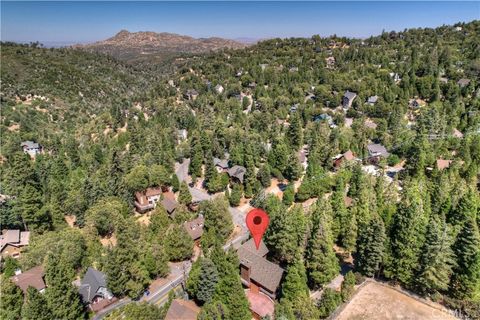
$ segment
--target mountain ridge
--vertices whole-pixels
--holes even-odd
[[[247,47],[247,44],[228,39],[218,37],[200,38],[195,38],[190,36],[173,33],[163,32],[143,31],[133,32],[123,29],[111,37],[103,40],[88,44],[79,44],[72,46],[74,48],[98,52],[110,55],[116,58],[130,62],[154,58],[161,61],[173,56],[184,54],[195,54],[204,53],[226,49],[241,49]]]

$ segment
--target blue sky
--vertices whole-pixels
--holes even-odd
[[[480,2],[475,1],[469,2],[458,1],[450,2],[363,2],[359,1],[349,2],[200,2],[59,2],[1,1],[1,41],[16,41],[20,42],[37,41],[48,43],[90,42],[111,37],[120,30],[139,31],[171,32],[198,37],[218,36],[228,38],[259,38],[321,35],[326,36],[333,34],[357,37],[365,37],[378,34],[383,30],[401,30],[412,27],[434,27],[461,21],[466,22],[480,18]]]

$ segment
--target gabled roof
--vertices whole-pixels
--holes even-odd
[[[9,244],[13,246],[19,247],[20,246],[25,246],[29,244],[30,233],[29,231],[11,230],[3,230],[1,235],[0,236],[0,252],[4,247]]]
[[[26,294],[28,287],[33,287],[39,291],[46,288],[45,283],[43,279],[44,275],[44,271],[42,266],[37,266],[23,273],[16,275],[12,277],[12,281]]]
[[[449,167],[453,161],[454,160],[451,160],[437,159],[436,163],[437,167],[438,170],[442,170]]]
[[[379,155],[384,157],[388,157],[389,153],[388,152],[384,146],[380,144],[369,144],[367,147],[368,151],[371,156],[375,156]]]
[[[347,151],[342,155],[345,160],[349,160],[348,161],[356,159],[355,158],[355,157],[352,151],[350,150]]]
[[[98,290],[102,287],[107,288],[107,283],[105,274],[91,267],[89,267],[86,273],[82,279],[81,284],[79,288],[79,292],[82,297],[82,300],[86,303],[90,303],[95,296]]]
[[[221,159],[214,157],[213,159],[214,165],[224,169],[227,169],[229,167],[228,163],[228,159]]]
[[[344,95],[344,97],[350,100],[353,100],[357,95],[356,93],[352,92],[351,92],[347,90]]]
[[[188,221],[184,223],[184,226],[187,232],[191,237],[194,241],[200,238],[203,234],[204,220],[204,216],[200,216],[195,219]]]
[[[461,79],[456,83],[459,85],[463,87],[463,86],[467,86],[471,81],[470,79],[463,78]]]
[[[262,241],[258,251],[252,241],[248,241],[238,249],[237,253],[241,264],[250,269],[250,279],[254,281],[271,292],[276,292],[280,284],[281,278],[282,280],[284,270],[276,264],[269,261],[259,254],[265,253],[266,247],[262,248]]]
[[[182,299],[176,299],[172,301],[164,320],[196,320],[199,313],[201,309],[191,300],[187,301]]]
[[[170,213],[174,211],[178,205],[178,203],[173,199],[166,197],[164,197],[161,201],[162,206],[163,206],[168,213]]]
[[[40,145],[39,144],[32,141],[25,141],[21,143],[21,147],[29,149],[36,149],[40,148]]]
[[[378,96],[376,95],[374,96],[370,96],[367,101],[369,103],[376,103],[378,99]]]
[[[236,165],[229,169],[228,168],[228,173],[230,177],[234,177],[238,179],[243,183],[243,179],[246,172],[246,168],[242,166]]]

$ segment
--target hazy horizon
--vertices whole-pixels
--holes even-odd
[[[38,41],[47,45],[66,45],[78,43],[89,43],[106,39],[125,29],[131,32],[146,31],[175,33],[196,38],[219,37],[231,39],[247,39],[255,40],[272,38],[307,37],[317,34],[324,36],[333,35],[362,38],[380,34],[382,30],[391,31],[401,31],[407,28],[433,27],[460,22],[469,22],[479,18],[480,2],[365,2],[361,1],[347,2],[147,2],[43,2],[1,1],[1,41],[28,42]]]

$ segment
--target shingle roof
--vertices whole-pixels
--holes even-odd
[[[200,309],[194,302],[190,300],[188,301],[180,299],[176,299],[172,301],[164,320],[196,320],[199,313]]]
[[[221,159],[214,157],[213,159],[214,165],[220,167],[224,169],[227,169],[229,167],[227,159]]]
[[[345,159],[346,160],[350,161],[355,159],[355,157],[352,151],[350,150],[346,151],[343,155],[343,156]]]
[[[11,230],[3,230],[1,235],[0,236],[0,251],[8,244],[18,247],[19,246],[24,246],[29,244],[30,233],[29,231]]]
[[[175,200],[165,197],[164,197],[161,202],[162,206],[165,208],[168,213],[170,213],[174,211],[178,205],[178,204]]]
[[[32,149],[38,149],[40,147],[39,144],[32,141],[25,141],[21,143],[21,146],[25,148]]]
[[[203,234],[204,220],[204,216],[200,216],[195,219],[184,223],[184,226],[187,232],[191,237],[194,241],[200,238]]]
[[[451,160],[437,159],[436,163],[437,165],[438,170],[442,170],[449,167],[453,161]]]
[[[79,292],[84,302],[89,303],[92,301],[99,288],[102,287],[107,288],[106,279],[106,275],[103,273],[91,267],[89,267],[86,273],[81,281],[81,284],[79,288]]]
[[[376,103],[378,99],[378,96],[374,95],[376,96],[372,96],[368,98],[367,102],[370,103]]]
[[[228,173],[230,177],[234,177],[238,179],[243,183],[243,179],[246,172],[246,168],[242,166],[236,165],[234,166],[228,170]]]
[[[350,100],[354,99],[357,95],[356,93],[352,92],[351,92],[347,90],[344,95],[344,97],[348,98]]]
[[[389,154],[385,147],[383,145],[379,144],[369,144],[367,147],[368,151],[371,156],[375,156],[379,155],[385,157],[387,157]]]
[[[262,247],[262,242],[258,252],[253,244],[253,240],[249,242],[247,242],[238,249],[237,253],[239,257],[240,263],[250,269],[250,279],[253,280],[271,292],[276,292],[277,288],[278,288],[283,275],[283,269],[276,264],[269,261],[257,253],[261,253],[265,251]]]
[[[471,80],[464,78],[460,79],[457,83],[459,85],[463,87],[463,86],[467,86],[471,81]]]
[[[42,266],[37,266],[23,273],[16,275],[12,277],[12,281],[26,294],[28,287],[33,287],[38,290],[42,290],[46,287],[45,283],[43,279],[44,271]]]
[[[3,239],[1,240],[7,243],[18,243],[20,240],[20,230],[4,230],[3,235]]]

